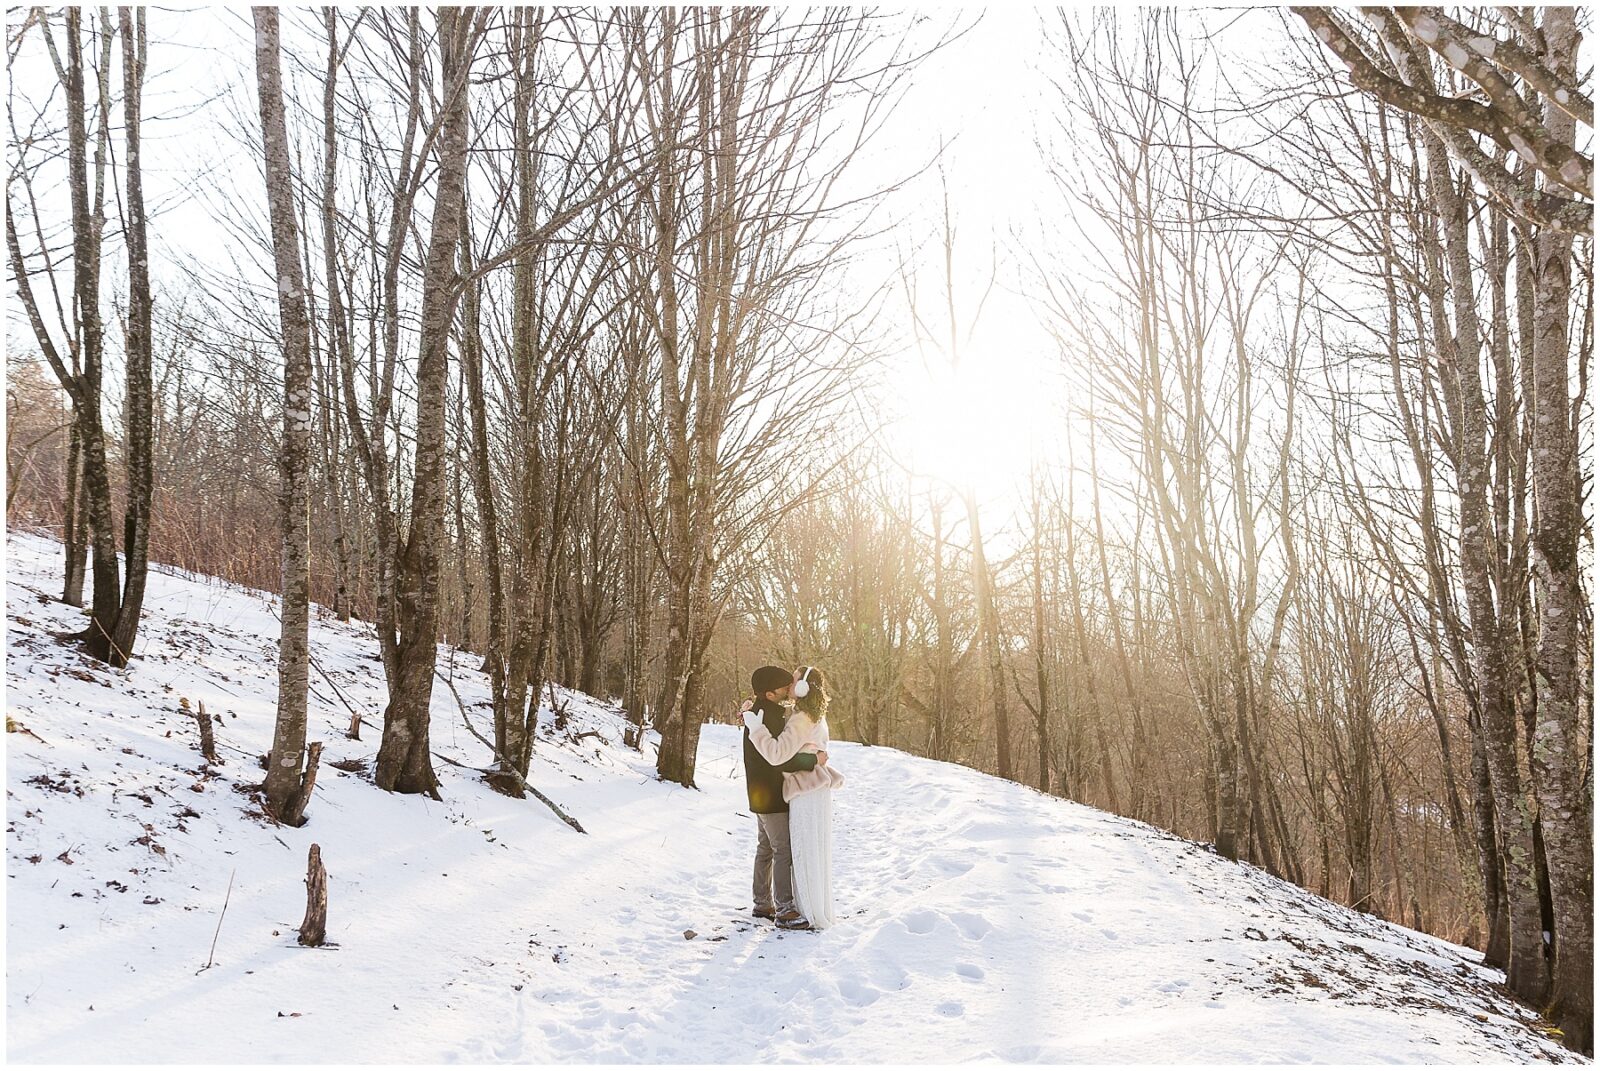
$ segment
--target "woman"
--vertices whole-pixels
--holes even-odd
[[[843,785],[844,777],[830,764],[823,763],[810,770],[783,774],[783,797],[790,806],[789,821],[796,906],[816,930],[835,924],[832,883],[832,790]],[[830,739],[826,718],[829,701],[822,672],[815,667],[800,667],[793,684],[794,712],[777,740],[757,718],[747,719],[752,743],[765,759],[776,764],[798,751],[824,752]]]

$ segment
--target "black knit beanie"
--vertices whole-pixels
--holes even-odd
[[[767,692],[779,690],[790,685],[794,679],[792,671],[779,667],[767,665],[754,670],[751,679],[751,688],[757,697],[764,696]]]

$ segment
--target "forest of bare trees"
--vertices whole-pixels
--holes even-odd
[[[145,192],[146,72],[176,63],[129,8],[13,11],[7,51],[42,55],[57,84],[12,99],[6,230],[13,305],[7,379],[7,521],[62,538],[66,602],[86,606],[84,651],[118,666],[135,657],[147,561],[281,592],[278,723],[262,791],[279,821],[317,821],[310,616],[372,623],[389,689],[388,709],[368,711],[379,788],[437,795],[428,740],[453,703],[443,642],[468,653],[493,682],[484,778],[520,798],[535,770],[537,714],[552,682],[617,700],[663,779],[694,786],[701,724],[732,718],[751,668],[769,660],[828,667],[836,736],[958,762],[1174,831],[1333,899],[1476,948],[1581,1051],[1592,1051],[1592,570],[1593,108],[1580,8],[1298,8],[1256,13],[1282,31],[1269,63],[1230,64],[1223,41],[1164,10],[1046,12],[1037,160],[1049,219],[988,249],[961,230],[961,202],[912,159],[886,178],[863,163],[920,61],[960,31],[911,47],[908,20],[848,9],[257,9],[249,26],[255,65],[241,71],[218,228],[230,255],[162,261],[162,203]],[[950,370],[984,360],[967,342],[986,305],[967,267],[1003,262],[1052,343],[1047,382],[1063,431],[1004,498],[895,453],[878,426],[894,406],[879,370],[903,350]],[[916,182],[926,224],[864,292],[900,187]]]

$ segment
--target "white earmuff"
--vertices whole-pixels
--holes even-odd
[[[805,698],[809,692],[809,684],[807,680],[808,667],[803,667],[793,686],[793,695],[797,698]]]

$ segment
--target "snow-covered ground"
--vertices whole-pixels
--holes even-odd
[[[382,793],[369,780],[378,729],[347,741],[348,703],[379,719],[384,688],[370,629],[315,621],[312,738],[326,741],[321,777],[303,829],[273,828],[237,786],[258,782],[273,720],[275,625],[271,597],[200,578],[154,574],[134,668],[113,672],[56,643],[51,634],[79,626],[82,614],[59,603],[60,545],[14,533],[7,538],[7,719],[7,810],[7,1058],[27,1062],[756,1062],[783,1061],[1407,1062],[1573,1060],[1465,949],[1357,914],[1159,831],[963,768],[841,742],[832,753],[850,782],[838,798],[836,879],[843,923],[826,933],[784,933],[747,919],[754,822],[748,817],[735,728],[706,727],[696,792],[656,782],[650,757],[625,750],[615,709],[569,692],[565,727],[547,710],[531,781],[580,820],[589,835],[569,830],[539,803],[497,796],[471,768],[488,764],[447,689],[436,689],[433,731],[444,802]],[[329,949],[297,947],[306,853],[317,842],[329,872]],[[180,696],[218,715],[219,767],[204,766]],[[486,731],[485,689],[472,659],[444,654],[463,699]]]

